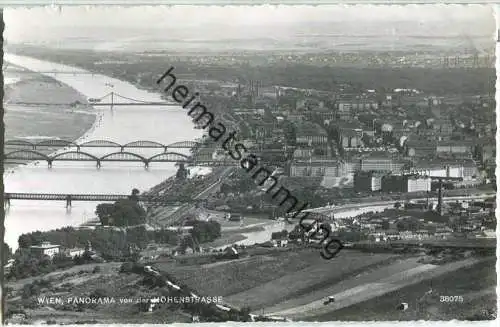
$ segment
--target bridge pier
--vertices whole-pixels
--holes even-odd
[[[10,198],[6,197],[4,197],[4,207],[10,207]]]
[[[97,169],[101,168],[101,162],[98,160],[96,163],[96,167]]]
[[[72,205],[72,199],[71,195],[67,195],[66,198],[66,208],[70,208]]]
[[[148,170],[149,168],[149,162],[145,161],[144,163],[145,165],[145,169]]]
[[[48,161],[48,168],[51,169],[52,167],[52,161]]]

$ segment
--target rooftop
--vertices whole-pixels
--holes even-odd
[[[30,248],[35,249],[47,249],[52,248],[59,247],[61,246],[56,244],[52,244],[49,242],[42,242],[42,243],[38,245],[34,245],[30,246]]]
[[[300,135],[327,135],[326,131],[323,128],[316,124],[312,123],[300,123],[302,124],[298,124],[297,129],[297,133],[296,131],[297,136]]]
[[[466,140],[451,140],[449,141],[441,141],[436,144],[439,146],[473,146],[474,142]]]

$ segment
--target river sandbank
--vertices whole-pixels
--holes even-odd
[[[109,162],[97,170],[93,162],[57,162],[50,170],[42,161],[40,164],[32,163],[17,167],[15,173],[4,174],[5,192],[83,194],[87,193],[102,194],[129,194],[132,189],[147,190],[176,173],[175,163],[156,163],[146,170],[140,163],[118,162]],[[195,130],[191,121],[182,108],[170,107],[166,109],[160,106],[139,107],[129,106],[112,109],[99,107],[93,110],[100,115],[95,124],[89,130],[79,137],[75,134],[77,142],[95,140],[109,140],[122,144],[139,140],[150,140],[166,144],[182,141],[193,140],[201,136],[201,131]],[[66,226],[77,226],[94,217],[95,206],[99,203],[89,202],[74,202],[70,212],[64,209],[64,203],[55,201],[13,201],[6,214],[5,225],[7,230],[6,241],[11,247],[16,248],[18,235],[38,230],[45,231]],[[110,92],[110,84],[115,92],[136,99],[155,102],[161,101],[160,93],[152,93],[141,90],[130,84],[107,76],[96,74],[84,74],[80,75],[60,74],[56,76],[48,76],[76,90],[86,98],[99,98]],[[20,56],[5,54],[5,60],[34,71],[72,70],[79,71],[77,68]],[[95,155],[102,155],[109,153],[110,149],[96,149],[109,152]],[[150,154],[139,151],[141,155],[150,156]]]
[[[92,129],[97,120],[97,113],[90,107],[83,105],[77,107],[71,106],[69,104],[77,101],[82,104],[87,102],[85,97],[75,89],[50,77],[34,73],[25,73],[21,74],[9,70],[3,74],[12,83],[5,85],[5,93],[4,100],[6,109],[4,117],[5,129],[5,140],[22,139],[34,142],[46,139],[62,139],[74,141]],[[54,104],[52,105],[27,105],[19,103],[41,102]],[[6,168],[14,168],[16,164],[8,164]],[[6,151],[15,150],[7,148]],[[60,105],[64,103],[68,105]]]

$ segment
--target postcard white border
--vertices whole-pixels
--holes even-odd
[[[489,4],[494,6],[496,12],[497,26],[497,31],[500,31],[500,0],[464,0],[442,1],[423,0],[417,1],[393,0],[309,0],[269,0],[265,1],[253,0],[105,0],[99,1],[77,0],[0,0],[0,8],[21,7],[71,5],[105,5],[128,6],[159,5],[259,5],[263,4],[280,5],[343,5],[366,5],[370,4],[385,5],[430,4]],[[426,326],[463,327],[477,326],[486,327],[499,325],[499,317],[494,321],[469,322],[453,320],[444,322],[430,321],[404,321],[386,322],[374,321],[352,322],[340,322],[336,321],[321,323],[302,322],[284,323],[240,323],[236,322],[218,323],[200,323],[195,326],[232,326],[237,327],[250,325],[255,326],[295,326],[300,327],[313,325],[317,327],[327,326],[344,327],[342,326],[354,327],[358,326],[362,327],[371,326],[389,327],[398,326]],[[500,33],[498,33],[496,56],[497,77],[496,88],[500,89],[499,71],[500,63]],[[498,244],[500,233],[500,227],[497,223],[497,295],[500,289],[498,274],[500,263],[498,259],[500,253]],[[500,126],[499,110],[500,106],[500,96],[497,92],[496,96],[497,112],[497,127]],[[500,153],[497,152],[497,159],[496,176],[500,175]],[[497,209],[496,213],[498,218],[500,211],[500,200],[497,198]],[[171,326],[192,326],[192,324],[175,323]],[[496,140],[498,145],[500,140],[500,133],[497,128]],[[165,326],[157,325],[137,324],[131,326]],[[497,296],[497,308],[500,308],[500,300]],[[122,326],[125,324],[114,324],[113,326]]]

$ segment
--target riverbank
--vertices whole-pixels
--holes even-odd
[[[4,73],[6,81],[11,83],[5,85],[4,92],[5,113],[4,117],[5,129],[5,140],[22,139],[34,142],[46,139],[62,139],[74,141],[81,137],[95,126],[97,122],[97,113],[90,107],[86,105],[87,101],[83,94],[73,88],[50,77],[34,73],[19,73],[9,66],[8,70]],[[41,100],[54,105],[39,105],[35,106],[16,104],[24,102],[36,102]],[[78,101],[81,105],[77,107],[68,104]],[[8,164],[6,168],[15,168],[16,164]],[[69,105],[59,105],[65,102]],[[7,151],[12,150],[7,147]]]
[[[96,170],[95,163],[85,162],[57,162],[50,170],[44,165],[29,164],[19,167],[14,174],[4,174],[5,192],[64,193],[130,194],[131,189],[148,190],[173,175],[177,170],[174,163],[156,163],[147,170],[140,163],[118,162],[109,162]],[[197,139],[201,136],[201,131],[193,129],[193,124],[182,108],[157,106],[141,107],[130,106],[124,107],[117,106],[113,109],[101,107],[93,109],[100,117],[100,122],[75,141],[108,140],[123,144],[139,140],[149,140],[166,144]],[[17,248],[17,239],[21,234],[36,231],[45,231],[66,226],[78,226],[94,216],[95,207],[99,203],[89,202],[74,203],[70,211],[65,210],[64,203],[37,201],[14,201],[6,214],[5,225],[7,231],[5,241],[13,248]],[[68,86],[75,89],[86,98],[99,98],[111,91],[144,101],[161,102],[161,95],[140,90],[128,83],[99,74],[60,74],[51,77]],[[42,61],[36,59],[6,54],[5,60],[34,71],[74,70],[79,72],[78,68]],[[100,150],[106,154],[113,149],[95,149],[95,155]],[[143,155],[152,155],[145,150],[139,149],[137,153]]]

